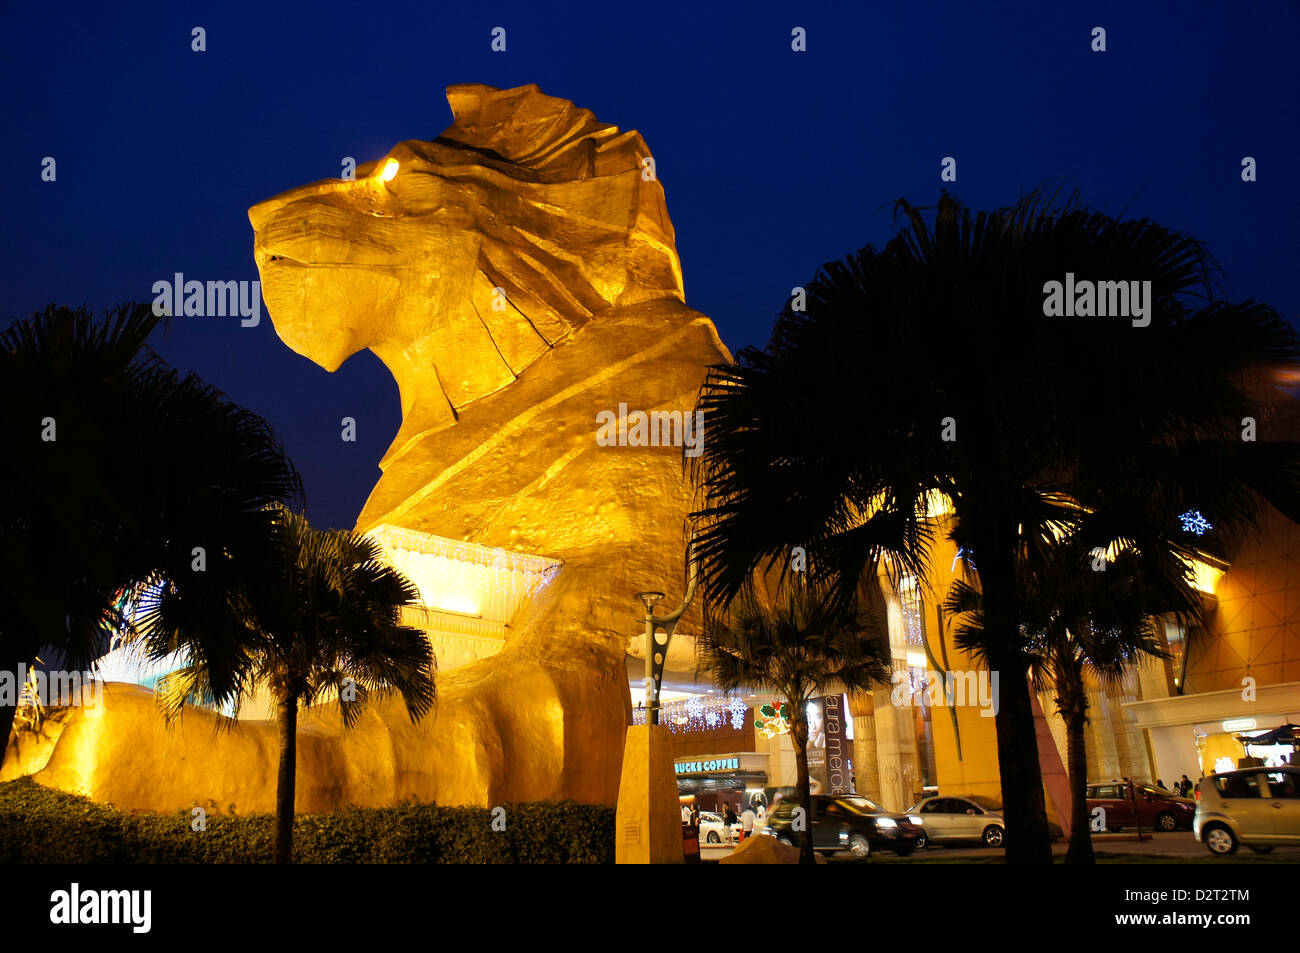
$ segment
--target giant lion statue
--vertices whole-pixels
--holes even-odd
[[[673,228],[645,141],[531,85],[509,90],[463,84],[447,90],[455,122],[433,141],[405,141],[375,162],[357,166],[355,180],[329,179],[288,191],[249,210],[263,291],[276,331],[286,344],[330,371],[366,347],[387,364],[400,390],[403,423],[356,525],[362,531],[385,525],[556,559],[563,565],[523,610],[498,654],[439,676],[436,711],[414,725],[396,699],[372,705],[358,728],[344,734],[330,706],[301,717],[296,808],[314,812],[346,804],[383,805],[411,797],[449,805],[561,798],[614,805],[630,708],[626,654],[641,626],[638,590],[680,588],[690,489],[682,477],[682,447],[613,445],[597,438],[599,415],[621,411],[691,411],[708,365],[731,359],[709,319],[686,306]],[[167,729],[144,688],[113,684],[94,713],[68,710],[42,742],[11,751],[4,774],[32,773],[40,782],[131,808],[165,810],[200,803],[251,811],[274,809],[276,741],[273,725],[246,721],[216,733],[217,715],[198,709]]]

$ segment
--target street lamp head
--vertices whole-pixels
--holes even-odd
[[[664,597],[664,593],[660,592],[640,592],[636,594],[645,606],[647,617],[653,616],[653,611],[658,602]]]

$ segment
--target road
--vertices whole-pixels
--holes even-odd
[[[1116,834],[1093,834],[1092,840],[1095,853],[1146,856],[1155,861],[1182,858],[1197,861],[1215,861],[1229,863],[1269,862],[1300,863],[1300,847],[1278,847],[1266,855],[1257,855],[1244,845],[1230,858],[1213,858],[1204,845],[1196,841],[1190,831],[1179,831],[1171,833],[1146,834],[1140,843],[1132,832]],[[983,858],[996,858],[1004,855],[1001,849],[935,846],[915,853],[901,862],[917,860],[927,863],[966,862]],[[720,847],[701,845],[702,861],[718,861],[735,848],[724,845]],[[1068,842],[1061,840],[1053,844],[1053,854],[1062,860],[1068,849]],[[896,859],[891,855],[883,855],[890,860]]]

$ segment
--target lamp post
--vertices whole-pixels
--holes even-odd
[[[670,642],[675,627],[692,600],[696,587],[698,573],[693,546],[688,550],[689,578],[686,593],[681,605],[672,613],[656,617],[655,609],[663,596],[663,592],[651,591],[636,593],[645,609],[645,661],[646,723],[629,725],[626,735],[616,817],[617,830],[616,863],[681,863],[684,858],[678,789],[673,767],[672,741],[667,729],[659,725],[659,694]]]
[[[646,700],[647,724],[659,725],[660,691],[670,643],[674,630],[693,598],[698,579],[698,568],[693,551],[689,557],[689,577],[686,593],[679,607],[668,615],[655,617],[654,610],[658,603],[665,595],[661,592],[640,592],[636,594],[645,606],[645,672],[644,685]]]

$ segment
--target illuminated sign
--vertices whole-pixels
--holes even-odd
[[[739,757],[725,758],[675,763],[675,774],[683,774],[700,773],[718,771],[739,770]]]
[[[1225,732],[1233,732],[1253,730],[1257,727],[1257,723],[1255,719],[1236,719],[1222,722],[1222,727]]]

